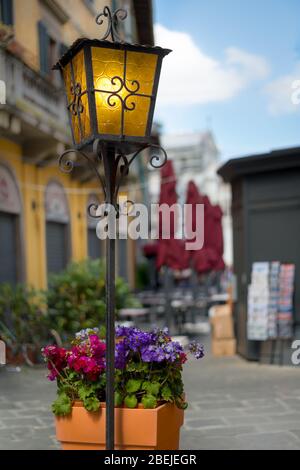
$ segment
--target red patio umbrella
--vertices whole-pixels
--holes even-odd
[[[190,181],[188,185],[186,203],[192,205],[192,209],[191,213],[192,221],[185,221],[190,224],[194,232],[197,230],[203,229],[202,227],[196,227],[196,205],[200,203],[204,205],[204,246],[199,250],[189,252],[190,266],[199,273],[205,273],[211,271],[218,260],[218,257],[211,241],[214,228],[214,212],[208,197],[201,195],[196,185],[193,181]]]
[[[157,255],[157,260],[156,265],[159,270],[163,265],[174,270],[185,270],[188,266],[188,260],[185,253],[185,245],[183,240],[175,239],[175,235],[178,221],[175,213],[171,212],[170,221],[163,217],[162,213],[159,214],[159,235]],[[176,178],[172,161],[168,161],[161,171],[161,189],[159,203],[160,206],[164,204],[170,207],[177,203]],[[170,239],[164,239],[162,234],[166,233],[166,229],[170,234]],[[167,224],[170,224],[169,230],[167,230]]]

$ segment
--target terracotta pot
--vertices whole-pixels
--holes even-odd
[[[184,411],[179,409],[174,404],[164,404],[154,409],[148,409],[138,408],[134,409],[124,408],[115,408],[115,446],[116,450],[177,450],[179,446],[180,429],[184,420]],[[71,415],[64,417],[59,417],[55,418],[56,424],[56,434],[57,438],[61,443],[63,450],[105,450],[105,421],[106,413],[105,404],[101,404],[101,409],[95,413],[87,412],[81,402],[76,402],[73,406]]]

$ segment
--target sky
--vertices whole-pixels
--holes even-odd
[[[300,10],[300,0],[154,0],[155,34],[157,45],[173,49],[172,53],[164,59],[155,119],[162,124],[164,133],[180,133],[202,131],[208,128],[212,130],[223,159],[265,152],[275,149],[300,145],[300,104],[292,103],[292,96],[300,97]]]

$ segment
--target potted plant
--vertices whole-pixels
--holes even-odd
[[[64,344],[72,338],[79,329],[93,328],[103,321],[104,323],[106,309],[105,304],[105,265],[103,260],[91,260],[87,259],[79,262],[73,262],[69,264],[65,270],[60,273],[51,276],[48,290],[46,296],[49,320],[49,328],[57,331]],[[116,315],[121,308],[142,307],[130,290],[129,285],[121,278],[116,279]]]
[[[6,354],[7,364],[18,365],[22,365],[26,362],[29,366],[41,362],[41,348],[48,343],[51,336],[48,329],[48,318],[43,296],[41,292],[33,288],[22,285],[12,286],[8,284],[2,284],[0,287],[0,340],[4,341],[6,345]]]
[[[138,449],[176,450],[179,446],[179,435],[183,420],[184,410],[187,406],[184,397],[184,388],[182,378],[182,367],[187,359],[187,354],[179,343],[173,341],[166,330],[155,329],[149,333],[136,328],[119,327],[116,331],[115,371],[115,432],[116,448],[121,450]],[[57,381],[57,398],[51,408],[55,414],[57,438],[62,444],[64,450],[97,450],[105,449],[105,344],[99,336],[97,328],[92,330],[84,330],[77,334],[70,349],[48,346],[42,351],[49,368],[48,379]],[[188,350],[199,359],[204,355],[202,346],[192,342]]]

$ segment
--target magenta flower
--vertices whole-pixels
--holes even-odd
[[[42,350],[43,357],[47,360],[49,373],[48,378],[50,381],[54,381],[58,377],[60,373],[67,365],[67,352],[64,348],[60,348],[56,346],[51,345],[46,347]]]

